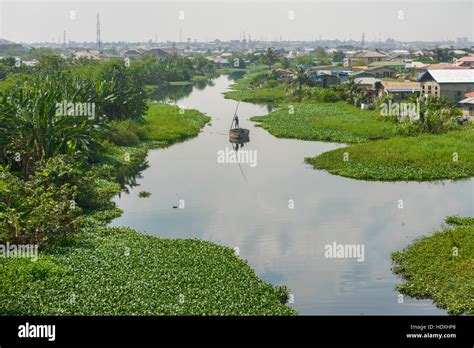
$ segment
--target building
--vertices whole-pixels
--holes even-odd
[[[379,88],[379,96],[388,95],[393,95],[395,101],[398,101],[407,99],[414,94],[420,95],[421,91],[421,87],[420,83],[416,82],[409,82],[387,81],[382,81],[378,84]]]
[[[445,96],[458,102],[462,100],[465,93],[474,92],[474,69],[451,69],[433,70],[429,69],[417,80],[421,83],[422,95],[426,95]]]
[[[367,77],[371,76],[375,78],[396,78],[398,73],[399,72],[390,67],[382,66],[372,66],[362,72],[364,72],[365,73]],[[363,76],[359,76],[357,77],[361,77]]]
[[[468,119],[470,121],[474,121],[474,97],[467,97],[459,102],[460,106],[461,105],[463,112],[463,117],[464,119]]]
[[[389,57],[383,53],[376,51],[362,51],[364,52],[359,52],[350,57],[348,57],[349,64],[352,66],[354,62],[363,62],[367,65],[374,62],[386,61]]]
[[[142,51],[137,49],[131,49],[124,52],[124,57],[129,58],[131,60],[137,60],[138,58],[142,53]]]
[[[398,72],[401,72],[405,70],[406,64],[405,62],[401,61],[381,61],[377,62],[374,62],[370,64],[369,63],[369,68],[376,67],[387,67],[394,70]]]
[[[474,67],[474,56],[467,56],[460,58],[456,60],[456,64],[459,66],[463,66]]]
[[[335,85],[340,84],[346,82],[349,78],[349,74],[348,72],[335,69],[331,70],[320,70],[322,71],[312,73],[308,71],[307,75],[309,79],[313,79],[319,83],[319,87],[326,88],[330,87],[331,85]]]
[[[366,91],[367,100],[370,104],[371,103],[375,100],[378,95],[378,91],[381,81],[381,80],[373,78],[374,77],[361,77],[359,78],[355,78],[354,81],[358,86]]]
[[[158,59],[166,58],[166,57],[170,56],[170,52],[169,54],[165,49],[157,48],[153,48],[149,50],[142,53],[145,55],[153,56]]]
[[[292,71],[288,69],[285,69],[279,68],[274,70],[274,74],[279,78],[277,78],[279,82],[287,82],[291,81],[294,77],[294,75]]]
[[[101,59],[101,55],[99,51],[95,50],[79,50],[72,52],[72,57],[75,59],[82,59],[99,60]]]

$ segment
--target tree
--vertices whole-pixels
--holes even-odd
[[[298,96],[300,93],[303,85],[305,85],[308,81],[308,77],[305,68],[302,66],[298,65],[293,71],[293,79],[289,81],[289,86]]]
[[[318,47],[315,51],[314,55],[319,66],[320,65],[327,65],[331,63],[330,59],[324,48],[320,47]]]
[[[282,67],[286,69],[290,67],[290,63],[291,64],[289,59],[285,57],[281,57],[280,59],[280,63],[282,66]]]
[[[276,63],[276,62],[278,59],[278,55],[276,51],[272,48],[271,47],[267,49],[267,50],[262,56],[262,62],[267,65],[268,65],[269,69],[271,69],[271,66]]]
[[[333,53],[333,61],[336,62],[342,62],[344,60],[345,56],[344,52],[339,50]]]
[[[294,61],[297,66],[303,65],[301,66],[305,67],[312,67],[310,66],[314,65],[313,58],[309,55],[301,55],[303,56],[298,56]]]

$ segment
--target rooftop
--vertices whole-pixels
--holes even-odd
[[[461,62],[474,62],[474,56],[466,56],[464,57],[460,58],[456,61]]]
[[[382,84],[387,91],[412,91],[412,92],[421,90],[421,86],[420,83],[416,82],[408,82],[388,81],[381,81]]]
[[[361,58],[383,58],[387,57],[386,55],[380,52],[376,51],[367,51],[363,52],[356,54],[356,57]]]
[[[474,104],[474,97],[469,97],[460,101],[458,102],[461,104]]]
[[[382,61],[378,62],[374,62],[369,64],[369,67],[373,67],[388,66],[405,66],[406,64],[405,62],[401,61]]]
[[[429,68],[419,79],[418,81],[422,81],[428,74],[431,75],[434,80],[438,83],[474,83],[474,69],[451,69],[433,70]]]

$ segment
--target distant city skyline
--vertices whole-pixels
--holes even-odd
[[[185,42],[188,38],[202,42],[218,39],[225,41],[251,36],[253,40],[280,41],[348,40],[361,41],[362,33],[365,33],[365,41],[384,41],[388,38],[404,41],[440,41],[455,40],[459,37],[467,37],[470,41],[474,41],[474,13],[473,2],[469,0],[439,1],[357,1],[353,0],[337,1],[296,1],[290,2],[263,0],[245,1],[230,0],[214,1],[143,1],[139,2],[125,1],[74,1],[62,0],[50,1],[0,0],[0,37],[11,41],[28,43],[62,41],[66,30],[67,40],[79,42],[96,42],[96,15],[100,13],[102,42],[125,41],[131,42],[160,41]]]

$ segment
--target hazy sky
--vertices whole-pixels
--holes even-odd
[[[467,37],[474,41],[474,0],[416,1],[395,1],[391,0],[365,1],[344,0],[340,1],[321,1],[317,0],[297,1],[246,0],[182,1],[162,1],[158,0],[140,1],[125,0],[117,1],[72,1],[64,0],[48,1],[0,0],[0,37],[17,42],[29,42],[58,40],[66,29],[67,40],[82,41],[96,41],[96,15],[100,13],[102,41],[141,41],[154,40],[156,34],[159,41],[179,41],[181,27],[182,39],[213,40],[217,38],[223,40],[240,39],[243,32],[251,35],[252,39],[310,40],[315,39],[349,39],[360,40],[364,31],[366,41],[378,40],[379,32],[383,41],[388,37],[406,41],[423,40],[430,41]]]

